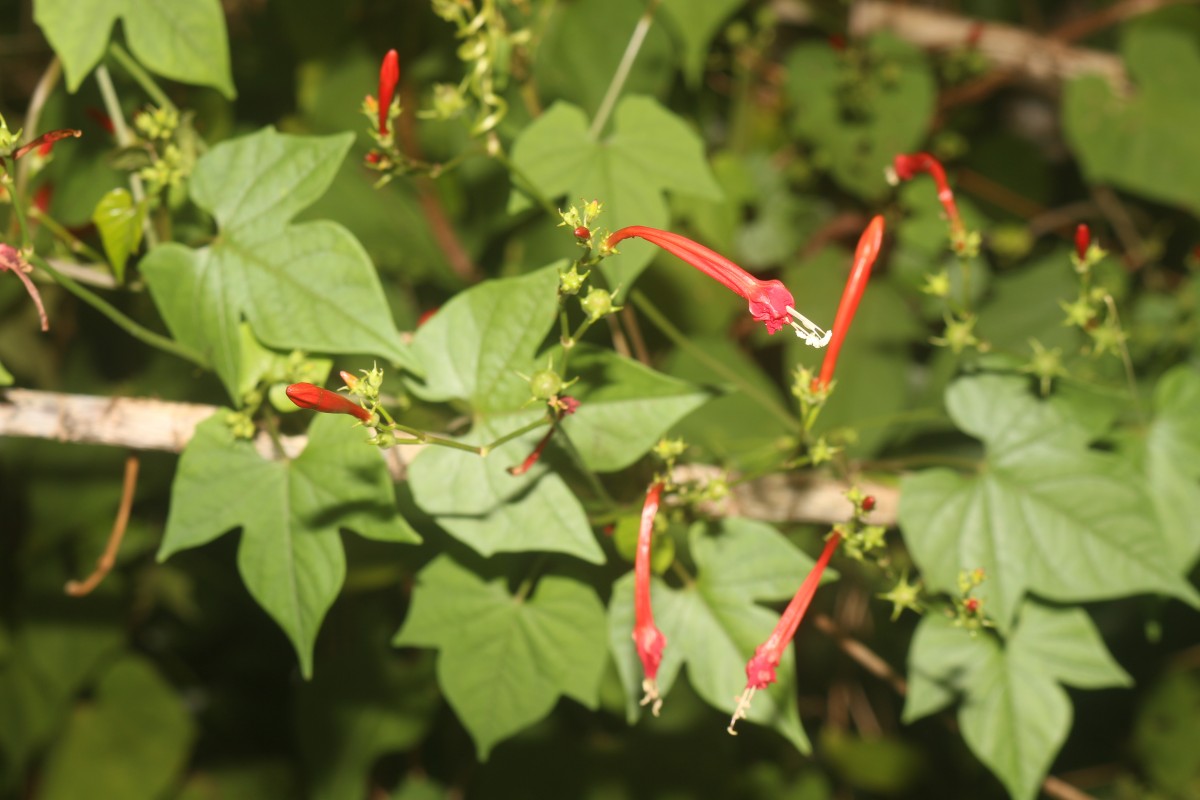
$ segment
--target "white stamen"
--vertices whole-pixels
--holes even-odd
[[[799,321],[789,321],[796,331],[798,337],[804,340],[805,344],[818,349],[825,347],[831,339],[832,331],[827,331],[816,324],[790,306],[786,306],[785,310]]]

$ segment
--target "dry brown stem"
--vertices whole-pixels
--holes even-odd
[[[84,581],[68,580],[64,591],[69,595],[77,597],[86,595],[93,591],[114,567],[117,555],[129,521],[139,468],[139,459],[132,453],[126,457],[121,502],[105,548],[92,573]]]

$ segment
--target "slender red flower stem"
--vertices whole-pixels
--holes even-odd
[[[811,603],[829,561],[841,540],[840,534],[835,531],[827,540],[823,551],[785,610],[774,630],[765,642],[757,648],[754,655],[746,664],[747,685],[739,699],[727,730],[732,735],[736,735],[735,725],[738,720],[746,717],[753,697],[757,690],[765,688],[777,680],[776,670],[782,659]]]
[[[820,374],[813,382],[813,388],[818,390],[826,388],[832,381],[840,351],[860,302],[873,266],[880,252],[885,228],[884,217],[877,215],[871,220],[861,236],[857,246],[850,274],[842,294],[831,331],[832,335],[824,357]]]
[[[295,383],[287,387],[286,394],[293,403],[300,407],[324,413],[350,414],[365,423],[373,422],[373,413],[344,396],[310,383]]]
[[[648,489],[642,512],[635,561],[635,627],[632,635],[639,658],[643,664],[644,676],[642,686],[644,694],[640,702],[643,706],[652,704],[652,713],[656,716],[661,712],[662,700],[659,694],[656,680],[664,649],[667,642],[666,638],[655,625],[651,602],[651,547],[654,524],[664,486],[662,482],[654,482]]]
[[[546,433],[539,441],[531,453],[525,458],[521,464],[510,467],[506,470],[510,475],[517,476],[523,475],[537,463],[541,456],[546,446],[555,432],[558,422],[557,417]]]

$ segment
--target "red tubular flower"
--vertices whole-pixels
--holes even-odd
[[[1076,228],[1074,240],[1076,254],[1080,262],[1087,260],[1086,259],[1090,243],[1090,230],[1086,224],[1080,223]]]
[[[644,669],[644,679],[642,685],[644,695],[640,702],[644,706],[652,703],[652,713],[657,716],[661,710],[662,700],[659,695],[656,679],[667,639],[655,625],[651,603],[651,543],[654,525],[663,487],[662,482],[654,482],[648,489],[641,517],[635,562],[635,627],[632,635],[638,655]]]
[[[829,334],[795,310],[793,296],[780,280],[762,280],[752,275],[736,264],[704,246],[678,234],[642,226],[630,226],[611,234],[607,240],[607,247],[611,249],[620,241],[630,238],[641,238],[658,246],[690,264],[724,285],[748,301],[749,309],[755,320],[764,322],[770,335],[776,332],[789,323],[807,343],[816,347],[823,347],[829,341]]]
[[[953,193],[948,184],[944,168],[936,158],[928,153],[922,152],[913,154],[899,154],[894,157],[893,168],[896,177],[901,180],[909,180],[919,173],[927,173],[934,179],[938,191],[937,196],[945,211],[950,223],[952,234],[958,236],[962,235],[964,228],[956,204]]]
[[[786,649],[790,644],[809,606],[830,559],[841,540],[841,536],[835,531],[827,540],[821,555],[785,610],[773,632],[764,643],[757,648],[754,655],[746,664],[747,685],[739,699],[727,730],[732,735],[737,735],[734,726],[739,719],[746,718],[750,703],[756,691],[765,688],[777,680],[776,671]]]
[[[380,135],[385,137],[388,133],[388,116],[400,75],[398,52],[394,49],[390,49],[385,55],[381,65],[379,82],[378,122]]]
[[[853,265],[839,304],[831,331],[832,335],[824,357],[820,374],[813,382],[813,389],[824,389],[832,380],[841,347],[856,312],[872,268],[880,251],[885,228],[884,217],[877,215],[870,222],[861,236],[856,249]]]
[[[295,383],[287,387],[286,394],[293,403],[299,407],[325,413],[347,414],[355,417],[365,423],[371,423],[374,417],[371,412],[344,396],[309,383]]]

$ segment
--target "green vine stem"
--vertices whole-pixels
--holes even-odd
[[[106,66],[102,64],[95,69],[95,75],[103,100],[106,112],[113,123],[114,131],[118,144],[121,148],[133,146],[134,138],[127,125],[109,72]],[[135,173],[131,173],[129,179],[131,192],[135,201],[139,204],[146,203],[146,195],[141,178]],[[148,214],[143,221],[143,228],[148,248],[153,249],[158,243],[158,236]]]
[[[603,131],[621,93],[652,24],[655,12],[661,0],[650,0],[638,21],[607,89],[605,95],[588,132],[589,139],[596,141]]]
[[[161,108],[177,111],[176,107],[147,71],[117,42],[111,42],[109,48],[109,53],[128,75],[136,81],[157,106]]]
[[[28,258],[30,262],[51,276],[55,281],[72,294],[98,311],[132,336],[144,343],[187,360],[201,367],[208,368],[209,364],[206,358],[198,352],[172,339],[156,333],[142,326],[100,297],[55,268],[46,260],[35,254],[29,254]]]
[[[554,423],[554,417],[548,414],[526,425],[504,434],[484,445],[471,445],[452,439],[433,434],[396,422],[389,412],[380,405],[377,409],[385,424],[382,428],[389,430],[403,432],[414,438],[409,441],[400,441],[396,444],[425,444],[445,447],[475,454],[485,458],[490,452],[508,442],[536,429]]]
[[[24,122],[24,127],[31,137],[38,135],[41,113],[48,98],[62,76],[61,60],[56,55],[49,63],[39,79],[31,97]],[[16,192],[22,196],[29,176],[29,160],[23,160],[16,163],[15,172]]]

